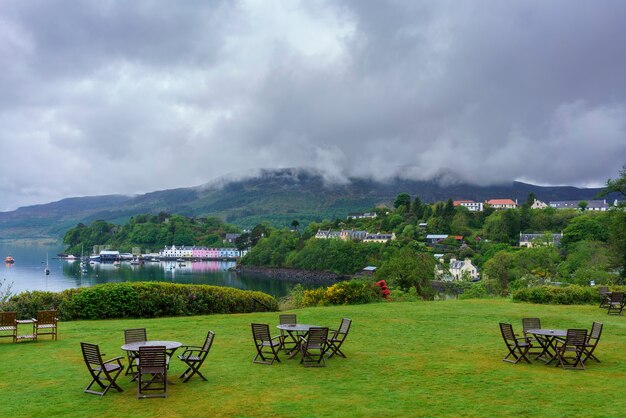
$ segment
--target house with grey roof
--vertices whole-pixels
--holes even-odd
[[[552,201],[548,204],[552,207],[558,209],[580,209],[579,205],[581,201],[588,202],[585,210],[594,211],[606,211],[610,208],[606,200],[579,200],[577,201]]]

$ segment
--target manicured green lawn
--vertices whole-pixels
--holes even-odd
[[[353,328],[344,346],[347,359],[333,357],[326,368],[305,368],[281,355],[282,362],[269,367],[251,363],[254,352],[250,328],[250,322],[269,322],[273,331],[278,321],[278,313],[246,314],[153,319],[69,322],[60,324],[60,337],[57,343],[44,338],[36,343],[11,343],[9,339],[0,341],[0,416],[147,416],[378,416],[566,416],[582,414],[586,416],[616,416],[626,410],[626,317],[607,317],[606,311],[593,306],[553,306],[518,304],[505,300],[474,300],[410,303],[385,303],[369,305],[311,308],[294,311],[300,322],[337,327],[343,316],[353,318]],[[209,329],[216,332],[215,344],[202,370],[209,382],[194,377],[189,383],[170,386],[167,399],[136,399],[136,386],[125,376],[118,379],[125,392],[112,391],[104,397],[84,394],[83,390],[90,380],[80,353],[80,341],[99,343],[107,357],[122,355],[123,329],[146,326],[150,339],[176,340],[188,344],[200,345]],[[499,332],[498,321],[510,321],[517,332],[521,332],[521,317],[540,316],[543,326],[553,328],[590,327],[593,320],[605,323],[604,333],[596,352],[602,363],[589,361],[585,371],[563,370],[537,362],[514,365],[500,361],[506,352]],[[184,368],[177,359],[171,366],[170,377],[175,381]]]

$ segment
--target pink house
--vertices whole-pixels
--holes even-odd
[[[205,247],[193,247],[192,252],[192,258],[197,259],[203,259],[209,257],[209,249]]]

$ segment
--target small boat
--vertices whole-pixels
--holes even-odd
[[[50,273],[49,265],[48,254],[46,256],[46,266],[44,270],[45,275],[49,275]]]
[[[12,256],[7,256],[5,259],[5,263],[8,264],[13,264],[15,262]]]

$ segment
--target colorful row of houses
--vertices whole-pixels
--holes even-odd
[[[213,248],[194,246],[178,246],[172,245],[171,247],[167,246],[159,252],[159,257],[163,259],[175,259],[179,258],[188,259],[230,259],[239,258],[245,255],[247,253],[246,249],[241,251],[235,248]]]

